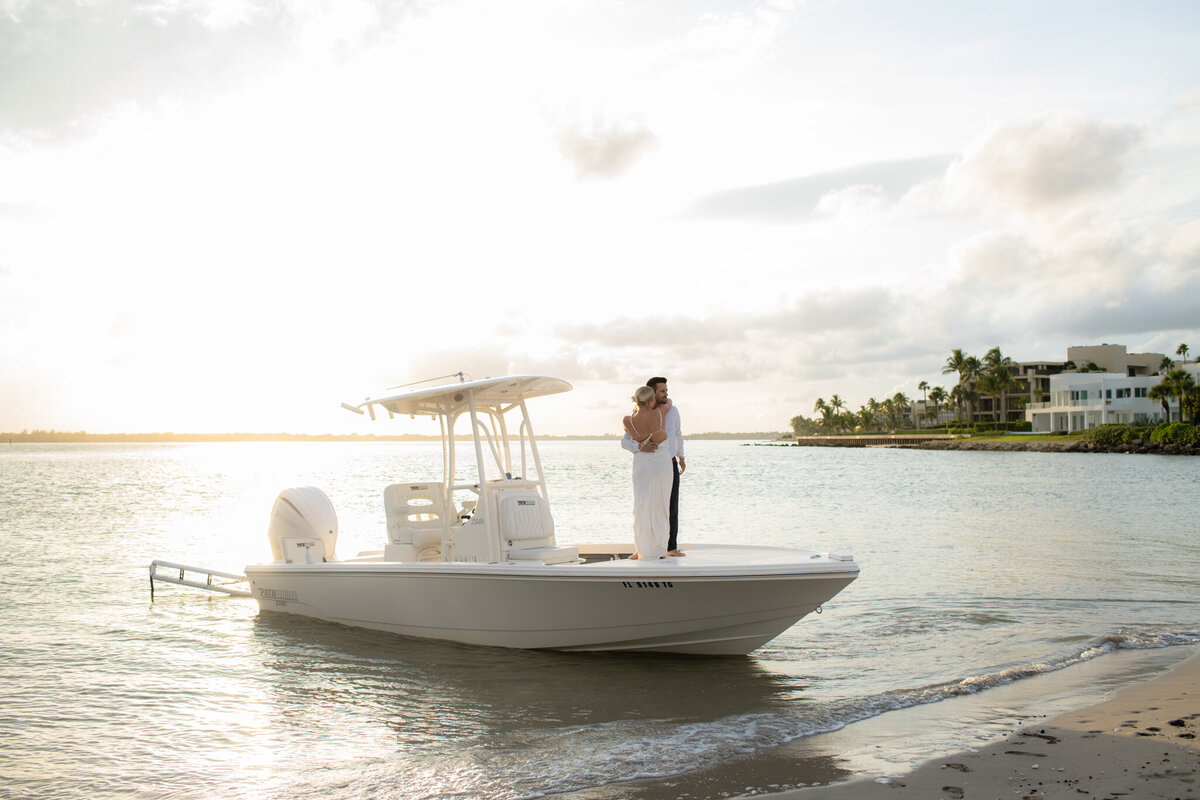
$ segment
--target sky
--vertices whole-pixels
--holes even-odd
[[[979,356],[996,345],[1016,361],[1065,360],[1068,345],[1124,343],[1130,351],[1172,353],[1185,342],[1200,356],[1200,4],[1194,2],[791,0],[705,2],[585,0],[0,0],[0,430],[370,433],[434,432],[427,420],[373,423],[339,408],[394,386],[460,371],[472,377],[549,373],[573,383],[573,393],[530,402],[539,433],[616,434],[634,388],[655,374],[668,377],[686,432],[787,430],[789,419],[836,393],[850,406],[956,380],[940,371],[953,347]]]

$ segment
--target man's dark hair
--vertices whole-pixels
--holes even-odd
[[[646,383],[647,386],[653,389],[657,390],[657,386],[663,383],[667,383],[667,378],[663,377],[651,377]]]

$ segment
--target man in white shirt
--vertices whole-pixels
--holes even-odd
[[[678,549],[678,505],[680,476],[686,469],[680,415],[676,406],[672,404],[665,415],[664,424],[668,439],[661,443],[670,449],[674,474],[670,502],[670,530],[667,556],[685,556],[684,552]],[[655,390],[656,404],[661,405],[668,400],[667,378],[663,377],[653,377],[647,381],[646,385]],[[660,445],[648,441],[640,445],[626,432],[621,443],[623,448],[634,454],[639,450],[654,451]]]

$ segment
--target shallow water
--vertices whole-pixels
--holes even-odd
[[[17,445],[0,449],[0,534],[8,557],[0,597],[7,614],[0,665],[0,797],[310,798],[517,798],[618,786],[622,781],[698,770],[749,754],[767,755],[886,712],[1037,686],[1041,675],[1072,675],[1117,650],[1170,648],[1200,643],[1200,540],[1194,502],[1200,459],[1144,456],[763,447],[691,441],[682,494],[682,540],[755,542],[854,551],[862,577],[824,608],[748,658],[711,659],[520,652],[425,642],[258,611],[253,601],[161,588],[151,604],[146,569],[153,557],[232,570],[268,557],[265,524],[274,495],[289,485],[318,485],[338,508],[343,556],[382,545],[385,484],[437,477],[441,457],[437,444],[334,443],[139,445]],[[629,456],[614,442],[547,442],[542,448],[559,541],[629,541]],[[969,744],[983,734],[967,726],[948,735]],[[745,781],[711,789],[715,796],[746,791]]]

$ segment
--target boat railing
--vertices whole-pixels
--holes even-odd
[[[155,581],[159,582],[214,591],[242,597],[249,597],[253,596],[249,589],[237,586],[242,584],[248,587],[246,576],[202,567],[192,566],[155,559],[149,566],[151,598],[153,601]]]
[[[492,456],[493,461],[502,475],[511,468],[505,463],[506,459],[502,456],[503,443],[494,441],[492,435],[487,426],[483,421],[477,416],[473,418],[473,428],[476,434],[487,446]]]

